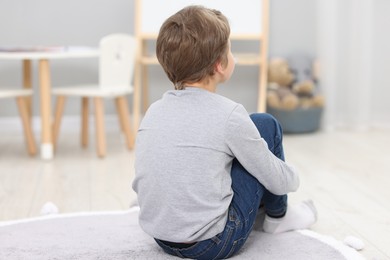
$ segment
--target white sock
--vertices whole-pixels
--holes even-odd
[[[273,218],[266,215],[263,226],[263,230],[267,233],[279,233],[294,230],[300,229],[304,229],[308,228],[316,222],[317,218],[317,211],[312,200],[306,200],[296,205],[290,206],[287,209],[285,216],[281,218]]]

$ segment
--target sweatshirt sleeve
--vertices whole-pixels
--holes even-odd
[[[278,195],[282,195],[292,191],[297,191],[299,184],[299,177],[295,169],[274,155],[268,148],[266,141],[262,138],[255,125],[250,118],[245,108],[241,105],[237,105],[230,115],[226,127],[226,141],[228,146],[232,153],[246,170],[251,174],[268,190],[272,193]]]

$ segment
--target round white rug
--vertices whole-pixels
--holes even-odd
[[[127,211],[49,215],[37,218],[8,222],[0,222],[0,259],[37,259],[41,260],[48,259],[170,259],[179,259],[164,253],[157,245],[154,240],[142,231],[138,224],[138,209],[134,208]],[[267,260],[290,259],[303,260],[307,259],[326,260],[351,259],[355,260],[364,259],[357,251],[334,239],[308,230],[296,231],[273,235],[261,232],[257,226],[240,252],[230,259],[258,259]]]

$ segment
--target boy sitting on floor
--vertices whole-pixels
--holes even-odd
[[[237,253],[247,239],[252,229],[260,204],[264,206],[266,216],[263,226],[264,232],[275,233],[310,227],[316,220],[316,211],[312,202],[306,201],[294,206],[288,206],[286,193],[297,190],[299,183],[298,174],[285,162],[282,144],[282,131],[278,122],[269,114],[254,114],[249,116],[243,106],[215,93],[218,85],[229,80],[234,69],[234,60],[230,48],[230,29],[227,19],[221,12],[198,6],[189,6],[170,17],[163,23],[158,36],[156,49],[159,62],[176,89],[165,93],[160,100],[151,105],[141,123],[136,141],[135,179],[132,186],[137,193],[140,209],[139,222],[144,231],[153,237],[165,252],[176,256],[197,259],[218,259],[227,258]]]

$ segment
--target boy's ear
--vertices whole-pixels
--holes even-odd
[[[215,69],[214,69],[216,73],[223,73],[224,71],[223,65],[222,65],[221,61],[217,61],[215,64]]]

